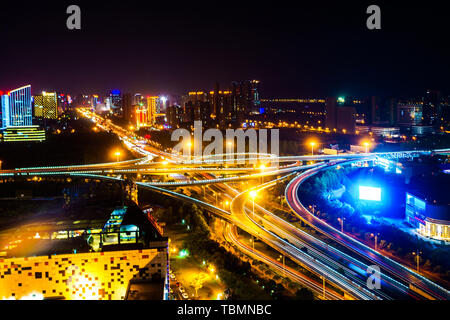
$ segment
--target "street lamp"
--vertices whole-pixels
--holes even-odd
[[[370,142],[364,142],[363,144],[365,147],[365,153],[368,153],[368,148],[370,144],[368,143]]]
[[[375,245],[374,246],[376,252],[377,250],[377,238],[380,234],[379,233],[375,234],[372,233],[371,236],[375,238]]]
[[[285,277],[285,257],[284,255],[280,255],[279,257],[280,261],[282,258],[283,264],[283,277]]]
[[[254,220],[255,205],[255,201],[254,201],[257,195],[257,192],[254,190],[253,190],[249,192],[249,194],[252,199],[253,208],[252,211],[252,217]],[[253,234],[252,236],[253,252],[254,250],[254,245]]]
[[[412,254],[416,256],[417,266],[417,273],[419,273],[419,268],[420,258],[420,254],[421,254],[423,253],[418,250],[415,251],[417,252],[412,252]]]
[[[310,145],[311,145],[312,155],[314,155],[313,150],[314,152],[314,147],[316,143],[315,142],[311,142]]]
[[[339,223],[340,221],[341,227],[341,232],[343,233],[344,232],[343,227],[343,225],[345,218],[338,218]]]
[[[116,151],[115,154],[117,162],[119,162],[119,158],[121,154],[119,151]]]
[[[261,164],[259,167],[259,168],[262,174],[263,171],[264,173],[264,171],[266,168],[265,164]],[[261,175],[261,182],[259,183],[263,184],[263,175]]]
[[[192,159],[191,154],[192,154],[191,150],[192,144],[190,141],[186,143],[185,146],[189,151],[188,156],[188,160],[191,160]]]

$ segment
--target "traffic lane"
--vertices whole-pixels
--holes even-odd
[[[434,290],[428,284],[424,283],[422,279],[418,278],[409,270],[395,262],[394,264],[390,260],[352,238],[347,236],[311,214],[299,201],[297,192],[302,182],[324,168],[315,168],[308,171],[294,179],[294,181],[290,183],[286,191],[286,196],[289,204],[297,216],[308,223],[317,230],[333,238],[353,251],[368,258],[396,276],[407,282],[413,282],[420,287],[426,290]],[[344,161],[328,165],[328,167],[340,164],[348,163],[353,161]],[[432,293],[441,299],[447,300],[447,298],[436,292]]]

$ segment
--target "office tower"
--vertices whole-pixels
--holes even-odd
[[[258,88],[259,82],[258,80],[252,80],[251,83],[251,91],[252,97],[253,109],[252,111],[254,112],[259,110],[260,101]]]
[[[422,120],[423,112],[423,103],[418,101],[406,101],[402,102],[398,102],[397,107],[397,124],[401,126],[408,126],[417,125],[421,124]]]
[[[370,99],[369,110],[368,115],[369,113],[369,122],[370,124],[374,124],[380,121],[381,119],[381,104],[380,98],[376,96],[372,96]]]
[[[161,96],[159,99],[159,103],[157,105],[157,114],[161,114],[165,113],[169,102],[168,99],[169,98],[165,96]]]
[[[136,120],[136,124],[137,128],[143,127],[148,125],[148,109],[145,105],[141,104],[136,106],[135,114]]]
[[[156,122],[156,113],[157,115],[160,108],[159,105],[159,97],[157,96],[148,96],[147,99],[147,104],[148,112],[147,110],[148,124],[150,125],[154,125]]]
[[[394,125],[396,122],[396,117],[397,103],[398,103],[397,99],[393,98],[392,97],[389,101],[389,114],[388,112],[389,125]]]
[[[255,80],[247,80],[239,82],[232,82],[231,86],[232,96],[232,109],[233,119],[240,123],[252,112],[256,110],[256,106],[259,102],[258,85],[259,81]]]
[[[70,108],[71,102],[71,98],[69,95],[63,94],[58,94],[57,97],[57,104],[58,114],[60,114],[64,112]]]
[[[325,126],[330,129],[330,130],[337,129],[336,117],[336,113],[337,103],[336,98],[332,97],[327,97],[325,103],[325,114],[326,112],[325,119]]]
[[[133,104],[135,105],[139,105],[145,101],[144,97],[139,93],[137,93],[134,95],[134,99]]]
[[[224,127],[232,121],[232,106],[231,91],[225,91],[219,90],[219,85],[220,84],[216,83],[214,91],[210,91],[209,99],[209,105],[210,111],[209,115],[205,115],[204,118],[206,122],[211,124],[214,122],[220,126],[220,127]],[[207,106],[203,105],[202,107],[205,113],[207,113]]]
[[[120,90],[113,90],[110,92],[110,96],[111,108],[112,109],[114,113],[120,113],[120,108],[121,110],[122,104],[121,94]]]
[[[100,102],[99,97],[98,95],[93,95],[92,98],[92,106],[93,110],[96,110],[97,106]]]
[[[355,125],[356,121],[355,117],[356,111],[355,107],[351,106],[340,106],[336,108],[336,128],[338,132],[349,133],[354,133],[355,131]]]
[[[2,131],[3,136],[2,141],[5,142],[41,142],[46,140],[45,130],[41,129],[36,125],[32,125],[28,126],[21,126],[9,127]]]
[[[58,103],[57,96],[56,92],[47,92],[43,91],[41,95],[34,95],[34,113],[35,117],[39,117],[49,119],[58,119]]]
[[[6,95],[1,96],[2,124],[3,128],[9,127],[28,126],[32,126],[32,106],[31,89],[31,85],[29,85],[13,90],[9,91]]]
[[[423,100],[422,123],[424,125],[434,125],[438,124],[438,120],[441,112],[441,95],[439,91],[435,90],[427,90],[425,96]]]
[[[133,98],[131,94],[129,93],[124,93],[122,97],[123,115],[123,119],[128,122],[130,122],[132,121],[133,113]]]
[[[182,114],[183,114],[181,106],[177,105],[172,105],[167,108],[167,119],[169,124],[171,128],[175,128],[174,129],[179,127],[182,121]]]

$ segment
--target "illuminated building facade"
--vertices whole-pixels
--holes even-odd
[[[136,108],[135,111],[136,125],[139,129],[139,127],[144,127],[148,125],[148,111],[147,107],[141,104],[135,107]]]
[[[167,108],[167,118],[168,122],[172,129],[173,128],[178,128],[180,125],[182,121],[182,110],[181,106],[177,105],[172,105]]]
[[[110,98],[111,108],[114,113],[120,113],[120,109],[122,108],[122,98],[120,90],[111,90],[109,98]]]
[[[419,102],[415,102],[407,103],[400,102],[397,106],[397,124],[401,126],[406,126],[419,125],[422,121],[422,116],[423,104]]]
[[[160,113],[160,101],[158,96],[148,96],[147,99],[147,121],[148,125],[154,125],[156,122],[156,115]]]
[[[181,97],[181,107],[183,111],[182,122],[188,125],[194,121],[201,120],[207,126],[215,126],[219,127],[238,126],[244,121],[246,116],[252,113],[258,113],[260,106],[260,102],[258,90],[259,80],[245,80],[247,81],[234,82],[226,89],[220,89],[218,83],[215,83],[214,90],[208,91],[198,90],[200,91],[192,91]]]
[[[2,124],[3,128],[11,127],[15,127],[32,126],[32,108],[31,85],[28,85],[14,90],[9,91],[8,93],[1,96]]]
[[[162,236],[162,229],[155,227],[155,222],[137,207],[118,207],[108,215],[99,212],[93,220],[82,220],[75,224],[70,216],[59,215],[57,222],[53,217],[42,220],[40,224],[32,224],[4,231],[0,236],[1,250],[0,255],[0,299],[18,299],[32,297],[36,299],[72,299],[95,300],[116,300],[127,299],[127,289],[135,282],[139,282],[142,287],[144,281],[151,290],[151,299],[163,300],[168,298],[169,287],[168,268],[168,238]]]
[[[428,89],[423,100],[423,112],[422,125],[435,125],[439,123],[439,116],[441,116],[441,93],[436,90],[432,90]]]
[[[450,214],[448,205],[428,201],[411,193],[406,193],[406,204],[405,209],[406,217],[406,221],[414,227],[420,235],[437,240],[450,241]]]
[[[9,127],[3,130],[2,133],[3,136],[2,139],[3,142],[28,142],[32,141],[39,142],[45,141],[46,137],[45,130],[40,129],[36,124],[35,126],[13,127]]]
[[[47,92],[43,91],[41,95],[34,96],[34,112],[36,117],[40,117],[50,119],[58,119],[58,101],[56,92]]]
[[[129,281],[151,280],[153,274],[160,274],[164,280],[166,272],[164,267],[167,262],[164,254],[156,248],[155,249],[131,250],[55,255],[2,259],[0,257],[0,299],[56,299],[79,300],[122,300],[126,298]],[[163,286],[159,286],[154,298],[160,300],[168,299]]]

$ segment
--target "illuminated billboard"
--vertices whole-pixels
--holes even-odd
[[[381,188],[376,187],[360,186],[359,187],[359,199],[362,200],[377,201],[381,201]]]

